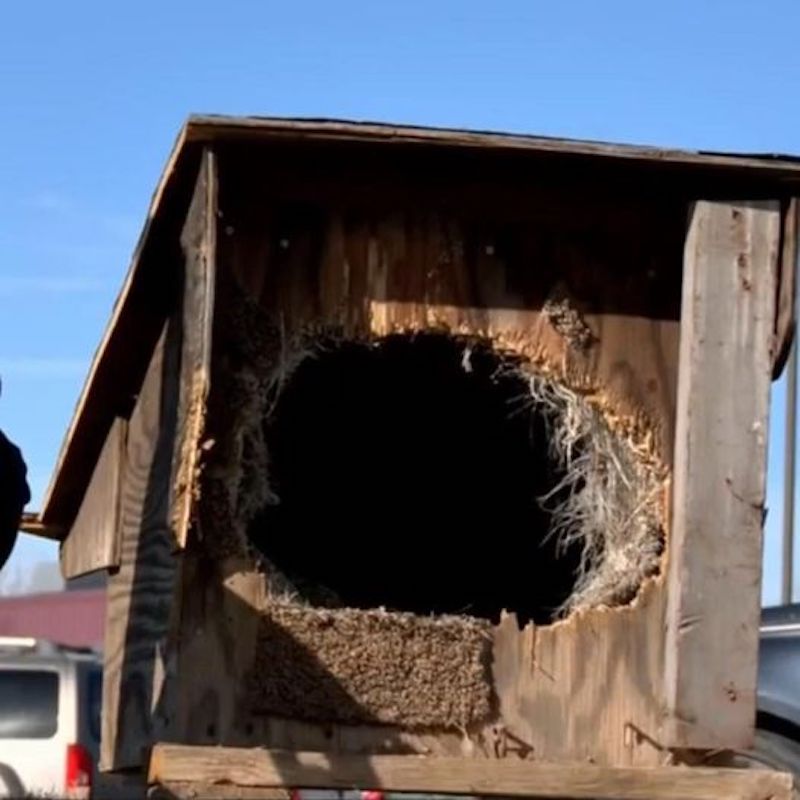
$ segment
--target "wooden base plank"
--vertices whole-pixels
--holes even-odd
[[[164,786],[190,783],[271,789],[281,788],[380,789],[387,791],[490,796],[523,796],[535,798],[556,798],[629,800],[792,800],[793,780],[790,775],[774,771],[689,767],[620,768],[580,764],[557,764],[513,759],[499,760],[388,755],[384,756],[363,756],[237,748],[191,746],[160,744],[154,748],[150,762],[149,783]]]

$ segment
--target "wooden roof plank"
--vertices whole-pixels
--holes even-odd
[[[417,126],[402,126],[371,122],[356,122],[321,119],[216,116],[212,115],[192,115],[186,125],[186,140],[207,142],[241,138],[256,140],[281,139],[303,139],[419,145],[436,145],[454,148],[476,148],[526,151],[543,154],[582,156],[658,163],[671,166],[725,168],[743,173],[754,171],[778,177],[782,175],[800,180],[800,159],[791,156],[742,154],[685,150],[517,134]]]

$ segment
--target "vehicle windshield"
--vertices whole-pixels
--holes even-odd
[[[56,672],[40,670],[0,669],[0,739],[48,739],[56,734],[58,727],[59,677]]]

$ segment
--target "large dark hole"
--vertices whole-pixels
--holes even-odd
[[[282,502],[264,509],[250,527],[250,539],[311,603],[334,602],[357,608],[381,607],[424,614],[457,613],[497,619],[502,609],[517,612],[521,621],[548,622],[574,589],[578,552],[559,553],[548,535],[549,519],[537,500],[559,482],[561,475],[549,457],[545,421],[531,404],[525,380],[508,370],[499,370],[500,358],[487,348],[476,348],[465,369],[463,345],[447,336],[429,335],[387,337],[379,345],[337,344],[304,361],[286,385],[265,426],[270,454],[270,483]]]

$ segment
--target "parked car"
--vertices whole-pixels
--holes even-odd
[[[99,751],[102,683],[102,666],[99,654],[59,646],[37,639],[18,637],[0,637],[0,797],[47,796],[85,800],[90,796]]]
[[[767,765],[794,772],[800,779],[800,604],[766,608],[762,613],[761,637],[759,659],[758,700],[758,713],[756,743],[752,753],[753,758]]]

